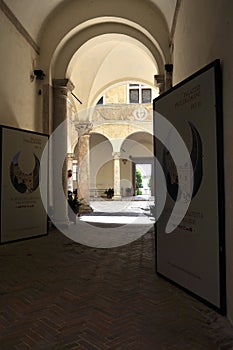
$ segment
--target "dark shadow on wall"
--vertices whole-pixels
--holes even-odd
[[[15,112],[12,108],[7,101],[7,100],[1,90],[0,92],[0,102],[1,100],[0,107],[0,125],[8,126],[18,128],[20,128]]]

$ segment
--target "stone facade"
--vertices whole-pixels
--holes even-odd
[[[82,128],[83,123],[77,121],[76,128],[79,137],[78,146],[78,154],[77,158],[79,166],[78,187],[78,192],[80,196],[85,198],[88,204],[90,195],[95,197],[99,194],[103,195],[105,190],[109,187],[114,188],[114,199],[121,199],[121,196],[127,194],[127,189],[131,187],[131,194],[136,192],[135,185],[135,165],[130,158],[130,155],[125,154],[122,150],[122,146],[128,138],[134,143],[134,148],[140,143],[144,144],[143,140],[138,141],[136,137],[135,141],[133,136],[142,133],[150,135],[150,147],[144,146],[148,153],[146,157],[153,158],[152,142],[153,126],[153,116],[152,103],[134,104],[126,103],[127,99],[127,85],[121,85],[112,88],[107,91],[103,97],[104,104],[95,106],[89,115],[90,120],[84,123],[89,125],[88,130]],[[93,161],[93,156],[89,157],[89,152],[93,153],[92,149],[82,142],[83,138],[82,133],[97,137],[94,135],[102,135],[105,139],[103,149],[108,141],[112,151],[106,157],[100,156],[106,153],[106,148],[99,155],[94,156],[99,158],[98,164],[101,164],[104,171],[92,165]],[[90,161],[89,167],[86,163]]]

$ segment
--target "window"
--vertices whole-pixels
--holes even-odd
[[[152,96],[151,91],[151,89],[149,88],[142,88],[141,93],[142,91],[142,103],[151,103]]]
[[[129,102],[132,103],[139,103],[139,89],[130,89],[129,92]]]
[[[129,84],[128,87],[128,103],[151,103],[152,99],[152,89],[142,84]]]
[[[103,100],[104,100],[103,96],[102,96],[97,103],[97,105],[103,105]]]

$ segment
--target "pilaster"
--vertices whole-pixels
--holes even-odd
[[[73,84],[67,79],[54,79],[53,82],[53,132],[61,125],[61,129],[59,133],[59,138],[55,137],[54,138],[52,154],[53,174],[53,195],[54,213],[54,217],[55,223],[67,225],[69,224],[68,214],[67,193],[67,172],[68,156],[65,157],[62,169],[62,178],[60,177],[61,171],[60,167],[60,163],[58,160],[60,154],[67,154],[67,134],[68,130],[67,115],[67,98],[68,92],[74,88]],[[64,193],[60,193],[57,190],[61,181]]]

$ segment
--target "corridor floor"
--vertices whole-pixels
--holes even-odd
[[[0,350],[9,350],[45,349],[54,350],[103,350],[107,349],[116,350],[184,350],[188,349],[197,350],[233,349],[233,329],[226,319],[155,274],[153,229],[135,242],[125,246],[109,249],[100,249],[83,246],[70,240],[53,227],[48,236],[0,246]]]

